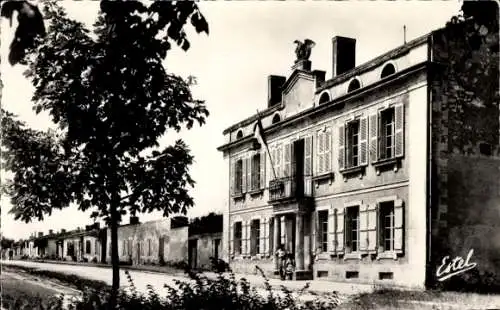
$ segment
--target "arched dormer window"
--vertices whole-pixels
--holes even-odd
[[[395,66],[393,64],[389,63],[390,64],[385,65],[382,70],[381,77],[382,79],[386,77],[395,73],[396,71]]]
[[[320,96],[319,103],[320,105],[326,103],[330,101],[330,97],[328,93],[329,92],[325,92]]]
[[[272,123],[273,124],[277,123],[281,121],[280,115],[277,113],[273,116]]]
[[[237,139],[241,139],[243,137],[243,133],[242,130],[239,130],[237,133],[236,137]]]
[[[362,87],[361,86],[360,81],[356,78],[354,79],[350,82],[348,87],[348,91],[347,91],[348,93],[358,89]]]

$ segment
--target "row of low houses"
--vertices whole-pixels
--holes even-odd
[[[210,258],[221,258],[222,215],[210,214],[203,217],[193,219],[190,224],[187,217],[180,216],[141,223],[138,217],[130,217],[129,223],[120,225],[118,229],[118,251],[120,263],[131,265],[154,265],[188,263],[194,268],[210,268]],[[67,231],[63,229],[57,233],[50,229],[47,235],[42,232],[34,233],[27,239],[15,242],[5,255],[7,259],[38,259],[101,263],[110,263],[111,242],[109,228],[101,228],[98,222],[83,228]]]

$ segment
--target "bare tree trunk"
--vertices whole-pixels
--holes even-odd
[[[111,204],[111,221],[110,228],[111,232],[110,236],[111,240],[111,250],[110,257],[111,255],[112,273],[112,288],[110,301],[110,305],[109,309],[115,309],[116,307],[117,297],[120,284],[119,264],[118,247],[118,238],[117,234],[118,226],[118,219],[117,206],[114,200]]]

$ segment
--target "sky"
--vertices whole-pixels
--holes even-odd
[[[411,40],[443,26],[451,17],[459,12],[461,2],[455,1],[287,1],[202,1],[199,5],[209,24],[210,35],[198,35],[188,24],[187,33],[192,47],[186,52],[175,46],[168,54],[164,64],[169,72],[185,77],[192,75],[196,76],[198,84],[191,89],[195,97],[206,101],[210,114],[205,125],[167,137],[161,141],[162,146],[180,137],[188,143],[196,160],[190,172],[197,184],[191,192],[196,205],[187,212],[190,217],[205,215],[212,211],[221,212],[227,207],[227,197],[228,185],[223,174],[225,168],[222,154],[215,149],[224,142],[222,133],[224,129],[266,107],[267,95],[267,76],[273,74],[289,76],[295,58],[293,41],[309,38],[316,42],[310,58],[313,69],[325,70],[327,79],[331,78],[331,38],[337,35],[356,38],[356,66],[404,43],[403,26],[406,26],[406,41]],[[33,89],[29,81],[21,74],[26,68],[22,66],[11,67],[5,59],[15,28],[9,28],[9,20],[2,20],[0,56],[3,60],[0,67],[3,85],[2,107],[16,114],[31,127],[44,130],[52,126],[50,118],[45,114],[36,115],[32,110],[31,98]],[[8,212],[11,207],[8,197],[2,196],[1,201],[1,228],[4,236],[17,239],[29,237],[31,233],[74,229],[93,223],[88,214],[81,212],[74,206],[55,211],[41,222],[35,221],[28,224],[16,221]],[[98,11],[98,1],[62,1],[70,17],[82,21],[91,28]],[[157,213],[139,215],[141,221],[158,219],[161,215]],[[2,181],[10,175],[2,170]]]

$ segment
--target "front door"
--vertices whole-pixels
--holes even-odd
[[[164,259],[164,245],[165,239],[163,236],[159,238],[159,251],[158,255],[160,263],[161,262],[165,262]]]
[[[193,239],[188,241],[188,254],[189,266],[194,269],[195,268],[197,267],[197,239]]]

